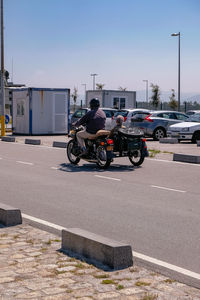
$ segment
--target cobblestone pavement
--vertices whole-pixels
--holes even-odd
[[[185,300],[191,299],[195,300],[200,299],[200,290],[185,285],[153,272],[137,266],[134,266],[129,269],[111,272],[106,272],[84,262],[71,257],[61,252],[60,249],[61,242],[57,236],[35,228],[26,224],[13,227],[0,227],[0,300],[25,299],[33,299],[56,300],[79,299],[85,300],[98,299],[149,300],[158,299],[169,300],[174,299]]]

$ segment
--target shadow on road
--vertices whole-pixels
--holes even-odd
[[[95,165],[97,164],[90,163],[86,164],[88,163],[78,166],[80,165],[75,165],[64,163],[62,165],[61,163],[59,169],[60,171],[69,172],[101,172],[99,173],[106,172],[129,172],[133,171],[137,168],[141,168],[139,167],[135,167],[131,165],[125,165],[113,164],[107,169],[100,169]]]

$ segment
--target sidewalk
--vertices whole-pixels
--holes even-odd
[[[135,265],[128,269],[111,272],[105,272],[95,267],[84,262],[68,256],[60,251],[60,239],[54,235],[28,225],[24,224],[13,227],[0,227],[0,300],[25,299],[39,300],[37,299],[52,300],[81,299],[84,300],[98,299],[147,300],[159,299],[166,300],[196,300],[200,299],[200,290],[185,285],[158,274]]]

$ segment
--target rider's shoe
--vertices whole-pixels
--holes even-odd
[[[88,152],[89,151],[85,148],[87,147],[83,147],[79,156],[80,157],[86,156]]]

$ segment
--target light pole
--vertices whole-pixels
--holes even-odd
[[[4,80],[4,34],[3,17],[3,0],[1,0],[1,102],[2,106],[1,123],[1,136],[5,136],[5,97]]]
[[[93,73],[95,74],[91,74],[91,75],[93,78],[93,90],[95,90],[95,76],[99,75],[97,74]]]
[[[81,85],[84,86],[85,96],[85,106],[86,104],[86,84],[85,83]]]
[[[146,101],[148,104],[148,80],[143,80],[143,82],[146,82]]]
[[[178,111],[180,111],[180,32],[176,33],[171,34],[171,36],[178,36]]]

